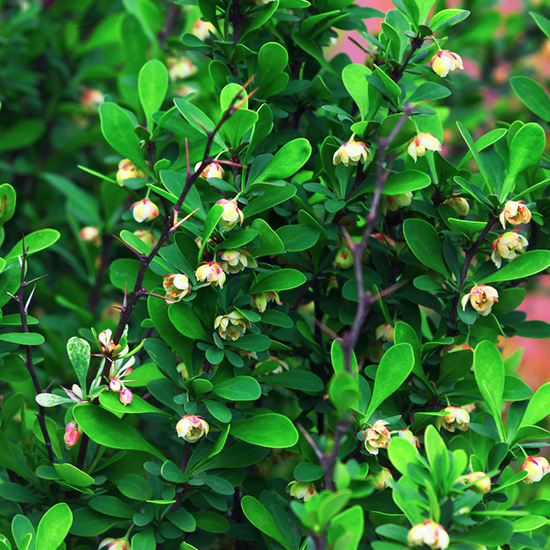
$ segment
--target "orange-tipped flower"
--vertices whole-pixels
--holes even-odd
[[[526,483],[529,484],[540,481],[542,478],[550,472],[550,466],[548,460],[542,456],[534,457],[528,456],[524,462],[521,468],[522,471],[527,471],[528,475],[522,480]]]
[[[453,197],[445,201],[445,203],[453,208],[458,216],[467,216],[470,209],[468,201],[462,197],[457,196],[453,196]]]
[[[133,204],[131,207],[134,219],[139,223],[152,221],[154,219],[159,215],[159,209],[150,199],[146,198]]]
[[[387,428],[388,422],[383,420],[377,420],[371,427],[366,429],[363,433],[365,449],[371,454],[377,455],[380,448],[387,449],[391,436],[390,430]]]
[[[501,223],[504,229],[507,222],[513,225],[517,225],[531,222],[531,211],[524,205],[524,201],[507,201],[499,217]]]
[[[477,471],[459,477],[459,481],[465,484],[473,483],[471,489],[478,493],[483,494],[488,492],[491,488],[491,480],[486,473],[481,471]]]
[[[223,179],[224,175],[224,171],[221,165],[217,162],[212,162],[206,166],[200,174],[202,178],[206,179],[215,177],[216,178]],[[195,166],[195,172],[199,169],[202,163],[203,162],[198,162]]]
[[[434,151],[441,151],[441,144],[437,138],[431,134],[420,132],[414,139],[409,142],[408,153],[414,160],[416,162],[417,158],[425,155],[427,150]]]
[[[431,520],[428,520],[422,523],[414,525],[409,531],[407,538],[409,544],[418,546],[428,545],[433,550],[444,550],[449,546],[450,540],[449,536],[443,527],[439,524]]]
[[[360,162],[364,164],[367,160],[372,160],[372,154],[368,147],[363,142],[359,142],[352,139],[340,146],[333,156],[333,162],[335,166],[341,162],[346,166],[355,166]]]
[[[193,443],[197,441],[202,437],[207,435],[209,431],[209,424],[199,416],[195,415],[190,415],[186,414],[180,419],[176,425],[176,429],[177,435],[189,443]]]
[[[119,162],[118,169],[116,176],[117,183],[121,186],[123,186],[125,180],[135,178],[139,178],[146,179],[146,175],[144,171],[139,168],[133,163],[128,159],[124,159]]]
[[[457,69],[464,69],[461,57],[459,55],[448,50],[439,50],[430,61],[433,71],[441,77],[446,77],[448,73]]]
[[[464,311],[469,300],[471,305],[481,316],[487,316],[491,311],[492,306],[498,299],[498,294],[497,290],[490,286],[482,284],[478,285],[474,285],[468,294],[467,294],[460,300]]]
[[[199,266],[195,273],[198,282],[205,282],[210,283],[223,289],[223,285],[226,279],[226,275],[221,267],[218,263],[214,261],[210,261]]]
[[[166,301],[168,304],[179,301],[183,298],[191,293],[191,288],[188,277],[183,274],[170,274],[163,277],[163,286],[166,292]]]
[[[462,408],[458,407],[448,406],[440,412],[446,412],[446,416],[438,416],[436,420],[436,425],[439,430],[442,426],[446,431],[454,432],[456,428],[461,431],[465,431],[468,429],[468,425],[470,421],[470,416],[468,412]]]
[[[223,211],[220,222],[223,228],[228,231],[234,228],[239,221],[241,226],[245,218],[244,217],[242,212],[239,208],[236,201],[232,200],[221,199],[215,203],[223,206]]]
[[[509,231],[502,234],[493,242],[493,252],[491,255],[491,259],[495,264],[497,268],[500,268],[502,263],[502,258],[513,260],[526,250],[526,248],[529,244],[526,238],[519,234],[519,231]]]

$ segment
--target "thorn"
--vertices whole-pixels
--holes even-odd
[[[248,101],[248,99],[252,97],[258,90],[260,88],[256,88],[253,90],[244,98],[237,104],[232,107],[230,107],[230,111],[231,109],[234,111],[239,109],[244,103]]]
[[[29,281],[25,284],[29,285],[35,282],[48,276],[48,274],[44,274],[44,275],[35,278],[30,281]]]
[[[26,314],[29,306],[36,288],[36,286],[35,284],[26,303],[24,308],[25,312]]]
[[[243,88],[247,88],[254,80],[255,79],[255,75],[253,73],[252,76],[243,84]]]
[[[19,301],[19,297],[16,295],[11,294],[10,292],[6,292],[6,294],[7,294],[17,302]]]
[[[125,309],[127,306],[127,284],[126,282],[125,289],[125,290],[123,302],[123,308],[121,309]]]
[[[208,131],[203,124],[199,123],[201,122],[193,116],[192,115],[193,120],[205,131],[208,136],[211,132]]]
[[[246,167],[247,166],[240,163],[238,163],[228,160],[218,160],[217,162],[220,164],[234,166],[242,168]]]
[[[113,237],[123,244],[125,246],[137,256],[140,257],[145,256],[142,254],[130,245],[116,235],[113,235]]]
[[[348,245],[348,247],[352,253],[353,255],[353,249],[354,251],[355,244],[352,240],[345,226],[343,226],[341,227],[342,233],[343,233]]]
[[[171,231],[175,231],[175,230],[192,216],[198,211],[198,208],[197,208],[181,220],[174,225],[171,230]],[[175,216],[176,220],[177,218],[177,213]]]
[[[166,296],[161,296],[157,294],[148,292],[149,291],[145,291],[144,290],[143,295],[151,296],[163,299],[164,301],[165,299],[166,301]],[[167,300],[173,303],[177,302],[179,300],[175,300],[173,301],[171,300]]]

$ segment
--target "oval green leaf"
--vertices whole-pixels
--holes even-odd
[[[298,440],[298,432],[290,420],[285,416],[274,413],[268,413],[250,417],[250,418],[231,424],[230,430],[230,434],[239,439],[247,443],[263,447],[280,448],[286,448],[294,446]]]

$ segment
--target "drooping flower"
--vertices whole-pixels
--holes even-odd
[[[133,399],[133,395],[132,391],[128,388],[125,388],[120,391],[119,397],[121,403],[125,406],[129,405],[132,401]]]
[[[418,437],[417,437],[413,434],[411,430],[405,428],[403,429],[402,429],[397,432],[398,436],[405,439],[410,442],[417,447],[420,448],[420,443]]]
[[[547,459],[541,456],[535,457],[528,456],[521,467],[521,471],[527,471],[528,475],[522,480],[526,483],[529,484],[540,481],[542,478],[550,472],[550,467],[549,463]]]
[[[286,488],[286,492],[290,494],[293,498],[307,502],[311,497],[317,493],[315,488],[312,483],[308,482],[291,481]]]
[[[81,431],[75,421],[68,423],[65,429],[64,440],[67,449],[71,448],[79,442],[80,436]]]
[[[226,273],[238,273],[248,267],[257,267],[257,262],[251,254],[245,250],[238,248],[240,249],[226,250],[221,254],[220,259],[221,259],[220,264]]]
[[[139,223],[152,221],[154,219],[159,215],[159,209],[150,199],[146,198],[133,204],[131,207],[134,219]]]
[[[377,455],[380,448],[386,449],[391,438],[390,430],[387,428],[388,422],[383,420],[377,420],[371,427],[366,429],[363,433],[365,449],[371,454]]]
[[[253,305],[257,308],[260,313],[263,313],[266,309],[268,302],[274,301],[277,305],[281,306],[282,302],[280,301],[278,293],[274,291],[268,291],[252,295],[253,301]]]
[[[351,250],[347,246],[343,246],[339,248],[334,260],[334,265],[339,268],[346,270],[353,266],[354,260]]]
[[[214,329],[217,329],[219,336],[227,340],[235,341],[243,335],[245,334],[247,328],[250,327],[250,321],[242,314],[235,310],[225,315],[221,315],[216,318],[214,324]]]
[[[194,24],[192,28],[192,33],[199,38],[204,41],[206,39],[210,36],[209,32],[215,33],[215,27],[209,22],[205,21],[199,18]]]
[[[180,419],[176,425],[176,429],[177,435],[189,443],[193,443],[197,441],[202,437],[207,435],[209,431],[209,424],[199,416],[186,414]]]
[[[79,233],[79,237],[82,241],[93,244],[97,246],[101,243],[99,236],[99,229],[96,227],[88,226],[81,229]]]
[[[488,492],[491,488],[491,479],[486,473],[481,471],[476,471],[478,472],[473,472],[458,478],[459,482],[466,484],[474,483],[471,487],[471,489],[478,493],[483,494]]]
[[[374,486],[378,490],[382,490],[386,488],[391,487],[391,482],[393,479],[391,472],[388,468],[382,467],[382,469],[379,473],[369,475],[367,479],[370,479]]]
[[[383,215],[386,215],[387,211],[396,211],[400,208],[407,206],[411,204],[413,195],[412,192],[405,193],[394,195],[382,195],[380,202],[380,210]]]
[[[495,264],[497,268],[500,268],[502,263],[502,258],[512,260],[525,251],[529,243],[526,238],[519,234],[519,231],[516,230],[503,233],[493,242],[493,251],[491,255],[491,259]]]
[[[434,550],[445,550],[449,545],[450,541],[449,536],[443,527],[439,524],[431,520],[428,520],[422,523],[414,525],[409,531],[407,538],[409,544],[417,546],[427,545]]]
[[[395,330],[393,326],[389,323],[385,323],[378,326],[375,331],[375,335],[377,340],[381,339],[387,342],[394,343],[394,334]]]
[[[440,50],[431,58],[430,64],[434,72],[441,77],[446,77],[448,73],[457,69],[464,69],[461,57],[459,55],[448,50]]]
[[[176,58],[172,57],[167,59],[169,76],[171,81],[175,81],[184,79],[194,74],[197,69],[191,61],[185,57]]]
[[[116,347],[116,345],[112,339],[112,333],[111,329],[107,329],[99,333],[98,337],[98,341],[100,345],[101,349],[103,353],[111,353]]]
[[[524,201],[507,201],[499,216],[499,219],[504,229],[507,222],[513,225],[517,225],[530,222],[532,216],[530,210],[524,205]]]
[[[99,546],[99,549],[104,548],[108,548],[111,550],[131,550],[130,542],[125,538],[111,539],[113,538],[107,538],[102,541]]]
[[[213,177],[222,179],[224,176],[224,171],[222,167],[219,163],[214,161],[206,166],[202,171],[200,175],[203,179],[213,178]],[[195,166],[195,172],[199,169],[202,163],[203,162],[198,162]]]
[[[414,160],[416,163],[417,157],[425,156],[426,150],[435,151],[441,151],[441,144],[437,138],[431,134],[422,132],[420,132],[414,139],[409,142],[408,153]]]
[[[223,211],[220,222],[224,230],[228,231],[234,228],[238,221],[240,220],[240,225],[242,225],[244,218],[242,211],[239,208],[236,201],[232,200],[221,199],[215,203],[223,206]]]
[[[254,368],[259,371],[258,373],[262,375],[274,375],[283,373],[285,371],[290,371],[289,364],[275,356],[270,356],[268,360],[256,363]],[[276,363],[278,366],[267,372],[265,371],[271,366]]]
[[[99,106],[104,102],[105,98],[104,94],[100,91],[95,89],[86,88],[82,94],[81,99],[81,105],[84,109],[90,113],[98,110]]]
[[[128,159],[124,159],[119,162],[118,169],[116,176],[117,183],[121,186],[123,186],[125,180],[135,178],[140,178],[144,179],[147,177],[144,171],[139,168],[133,163]]]
[[[497,290],[490,286],[482,284],[476,285],[460,300],[464,311],[469,300],[472,307],[482,316],[487,316],[491,311],[492,306],[498,299],[498,294]]]
[[[446,431],[454,432],[456,428],[461,431],[465,431],[468,429],[468,425],[470,421],[470,416],[467,411],[460,407],[448,406],[440,412],[446,412],[446,416],[438,416],[436,419],[436,425],[439,430],[442,426]]]
[[[210,261],[199,266],[195,273],[197,281],[210,283],[223,289],[223,285],[226,279],[226,275],[222,268],[218,263],[214,261]]]
[[[453,196],[453,197],[445,201],[445,203],[453,208],[458,216],[467,216],[470,209],[468,201],[462,197],[457,196]]]
[[[146,230],[140,229],[141,230],[136,230],[133,234],[137,237],[143,242],[150,248],[152,249],[155,245],[157,241],[155,237],[151,232]]]
[[[179,301],[183,298],[191,293],[191,288],[188,277],[183,274],[170,274],[163,277],[163,286],[166,293],[166,301],[168,304]]]
[[[352,139],[340,146],[333,156],[333,162],[335,166],[341,162],[346,166],[355,166],[360,162],[364,164],[367,160],[372,160],[373,157],[371,152],[364,142],[356,141]]]

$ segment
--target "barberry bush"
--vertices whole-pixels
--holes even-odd
[[[550,268],[547,134],[550,100],[529,59],[550,34],[547,9],[509,16],[501,33],[498,13],[486,2],[469,2],[470,11],[429,0],[396,0],[387,14],[346,0],[79,1],[7,2],[2,27],[11,50],[3,56],[2,115],[8,126],[0,137],[3,170],[11,182],[0,186],[1,259],[0,264],[0,377],[3,391],[0,412],[0,549],[192,550],[196,549],[347,550],[542,548],[547,544],[550,492],[543,479],[550,469],[545,453],[550,434],[543,424],[550,411],[550,383],[533,392],[515,373],[522,351],[503,357],[501,345],[509,337],[550,338],[550,326],[519,311],[533,277]],[[347,53],[329,54],[336,37],[353,29],[366,63],[352,63]],[[488,89],[508,105],[479,103]],[[507,62],[513,71],[496,76],[490,71]]]

